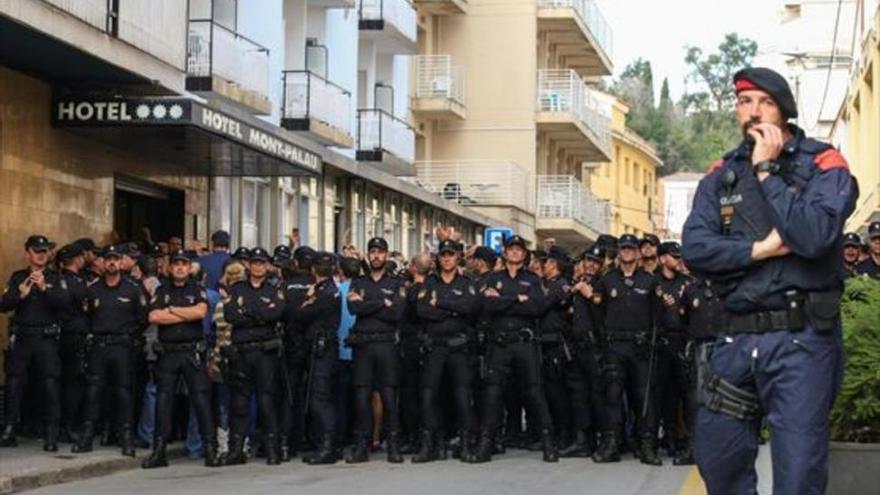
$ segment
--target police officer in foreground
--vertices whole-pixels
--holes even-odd
[[[476,442],[477,421],[472,405],[473,376],[468,345],[472,338],[470,320],[477,308],[478,298],[474,285],[468,278],[458,273],[458,264],[461,247],[457,242],[448,239],[440,242],[437,260],[438,272],[428,277],[417,295],[417,315],[425,323],[422,343],[423,361],[420,386],[421,414],[423,426],[420,449],[411,461],[415,463],[429,462],[439,459],[443,441],[440,431],[441,423],[441,405],[440,397],[441,385],[444,375],[448,376],[453,392],[453,398],[461,442],[461,460],[467,462],[473,461],[472,450]]]
[[[353,448],[346,458],[347,463],[368,462],[368,445],[371,428],[372,412],[370,402],[372,390],[378,390],[382,401],[384,418],[384,428],[388,452],[388,463],[403,463],[400,447],[397,395],[400,378],[400,359],[398,345],[398,325],[405,310],[405,290],[401,280],[386,270],[388,245],[384,239],[376,237],[370,240],[367,245],[368,253],[369,273],[356,279],[352,283],[348,298],[349,311],[358,318],[349,338],[350,344],[354,348],[353,381],[355,389],[355,424],[353,433],[355,440]]]
[[[775,494],[823,494],[827,483],[828,415],[841,380],[842,351],[839,308],[842,285],[843,224],[853,209],[859,192],[843,157],[831,146],[809,138],[788,120],[797,116],[797,107],[785,78],[769,69],[747,68],[734,75],[737,114],[744,136],[742,143],[713,166],[698,186],[692,211],[683,229],[685,263],[695,272],[717,279],[724,308],[721,334],[715,342],[701,348],[701,406],[698,412],[695,452],[697,462],[710,494],[754,493],[757,479],[754,466],[761,416],[765,416],[770,427]]]
[[[859,263],[860,254],[862,242],[861,237],[856,232],[851,232],[844,235],[843,260],[843,266],[847,277],[857,276],[856,267]]]
[[[298,316],[306,327],[305,340],[308,349],[307,378],[305,400],[312,423],[312,430],[319,432],[318,450],[312,454],[304,457],[303,461],[311,465],[332,464],[337,461],[335,444],[336,432],[338,427],[332,394],[334,386],[338,344],[337,333],[341,317],[341,302],[339,290],[333,278],[337,266],[336,257],[331,253],[317,253],[312,269],[314,284],[308,289],[305,300],[298,309]]]
[[[874,222],[869,225],[868,234],[870,240],[869,244],[870,252],[870,256],[858,264],[855,268],[855,273],[860,276],[867,276],[876,280],[880,280],[880,222]]]
[[[48,267],[51,251],[56,246],[43,235],[31,235],[24,244],[28,267],[12,273],[0,300],[0,312],[14,311],[10,323],[10,346],[6,361],[6,425],[0,437],[0,447],[17,447],[16,428],[20,417],[24,383],[28,381],[32,384],[39,383],[45,398],[45,435],[43,449],[49,452],[56,452],[60,417],[59,378],[61,365],[58,352],[58,341],[60,332],[58,308],[64,293],[58,274]],[[27,376],[29,369],[36,369],[39,381]]]
[[[243,449],[251,394],[255,391],[263,430],[267,464],[276,465],[281,463],[278,439],[278,425],[276,403],[279,360],[283,348],[278,328],[286,307],[283,290],[271,285],[267,278],[271,257],[265,249],[257,247],[250,252],[248,278],[231,286],[228,291],[228,299],[224,301],[223,312],[225,321],[232,326],[232,345],[225,348],[227,364],[226,382],[231,386],[229,448],[226,463],[230,465],[247,463],[247,456]]]
[[[492,316],[492,327],[489,342],[483,404],[481,411],[481,429],[479,443],[474,458],[474,462],[487,462],[491,460],[494,444],[493,440],[499,426],[502,391],[503,386],[512,376],[523,381],[518,384],[530,406],[541,435],[544,462],[558,462],[558,457],[552,431],[553,425],[549,409],[541,388],[541,372],[538,351],[537,319],[540,315],[544,295],[540,279],[525,268],[527,249],[526,240],[517,235],[506,238],[504,245],[505,269],[486,275],[478,289],[482,296],[482,305]]]
[[[86,342],[88,331],[88,321],[85,311],[87,284],[80,274],[85,264],[84,254],[78,244],[72,243],[59,249],[55,255],[60,268],[60,283],[64,294],[62,302],[58,309],[61,327],[61,333],[59,346],[61,361],[61,367],[62,441],[71,441],[79,425],[78,421],[82,408],[86,385],[85,374]]]
[[[91,451],[95,430],[95,425],[101,413],[103,393],[109,381],[111,387],[117,432],[123,456],[135,456],[131,419],[133,407],[132,387],[133,375],[132,363],[136,345],[139,341],[146,326],[147,306],[147,296],[141,285],[124,274],[121,268],[123,249],[116,244],[103,249],[104,271],[103,278],[89,286],[87,290],[86,305],[90,321],[90,334],[88,338],[87,369],[87,383],[83,431],[80,440],[72,449],[74,453]]]
[[[202,323],[208,309],[206,289],[190,278],[191,260],[183,250],[170,254],[170,283],[159,286],[149,303],[148,322],[158,326],[159,360],[156,366],[157,395],[156,402],[156,426],[152,454],[142,464],[143,468],[148,469],[168,466],[166,449],[172,428],[173,399],[176,392],[178,380],[182,377],[186,384],[188,395],[196,415],[203,446],[206,466],[215,467],[222,464],[219,457],[215,424],[210,398],[211,384],[205,368],[206,343]]]
[[[608,419],[608,430],[603,435],[602,444],[593,457],[595,463],[620,462],[620,436],[624,426],[623,407],[623,397],[627,382],[631,384],[635,394],[633,403],[629,404],[635,414],[639,439],[638,456],[643,464],[660,465],[661,461],[657,453],[656,437],[657,431],[653,398],[654,393],[653,370],[655,357],[655,320],[657,312],[656,277],[640,268],[638,264],[639,240],[633,234],[624,234],[618,240],[619,267],[610,269],[594,287],[593,302],[602,305],[604,316],[603,326],[608,345],[604,358],[604,373],[606,392],[606,412]]]

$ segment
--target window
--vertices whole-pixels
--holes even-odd
[[[279,180],[279,202],[281,225],[278,242],[285,244],[287,243],[287,236],[291,234],[292,230],[298,226],[297,217],[297,191],[296,189],[298,185],[292,177],[284,177]]]
[[[625,181],[625,185],[630,185],[631,183],[631,169],[629,157],[624,159]]]
[[[350,236],[347,241],[360,249],[365,245],[364,231],[365,209],[364,184],[361,182],[352,182],[351,231]]]
[[[382,236],[382,220],[381,197],[380,192],[372,187],[368,187],[366,191],[366,232],[365,232],[367,240],[378,236]]]

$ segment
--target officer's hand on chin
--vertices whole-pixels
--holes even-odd
[[[771,258],[788,255],[791,251],[784,243],[784,241],[776,229],[774,227],[765,239],[755,242],[752,246],[752,254],[751,256],[753,261],[759,261]]]
[[[761,123],[755,125],[746,132],[754,139],[754,147],[752,153],[752,164],[756,165],[764,161],[773,160],[777,159],[781,153],[784,145],[784,137],[781,129],[777,125],[766,123]],[[769,175],[767,172],[758,172],[758,180],[762,180]]]

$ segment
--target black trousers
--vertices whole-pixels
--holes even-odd
[[[692,422],[692,417],[696,404],[695,375],[693,356],[687,353],[687,340],[683,338],[669,338],[665,344],[658,347],[657,387],[656,404],[657,410],[662,412],[663,429],[667,440],[673,442],[669,446],[674,446],[676,442],[685,439],[689,434],[689,426]],[[683,422],[685,429],[681,428],[682,424],[679,420],[679,411],[681,411]]]
[[[572,361],[568,363],[566,371],[566,381],[571,400],[573,427],[575,431],[581,431],[589,429],[596,431],[604,431],[608,428],[604,404],[605,387],[597,354],[592,348],[575,345],[573,348]]]
[[[108,386],[111,393],[113,409],[115,414],[115,426],[122,429],[131,427],[132,409],[132,365],[134,353],[130,345],[104,345],[94,344],[89,351],[87,358],[87,383],[84,415],[86,420],[95,423],[100,417],[104,390]]]
[[[481,410],[481,427],[485,432],[497,432],[501,417],[500,411],[502,399],[502,389],[511,377],[523,393],[529,412],[529,420],[535,419],[536,425],[543,430],[552,428],[552,420],[546,400],[541,389],[542,383],[537,343],[527,342],[502,345],[492,344],[487,357],[488,361],[483,400],[485,405]]]
[[[400,347],[401,353],[401,374],[399,396],[399,403],[401,430],[404,435],[411,437],[417,434],[422,425],[421,418],[422,414],[420,404],[421,356],[418,343],[402,342]]]
[[[572,425],[572,419],[571,398],[567,390],[566,369],[569,365],[561,344],[555,343],[542,344],[542,360],[543,388],[554,425],[559,431],[571,431]]]
[[[55,427],[59,425],[61,414],[59,391],[59,377],[61,369],[57,336],[31,335],[16,334],[14,343],[9,349],[6,359],[6,423],[17,424],[21,418],[21,409],[23,397],[23,387],[27,381],[41,384],[45,396],[45,419],[47,426]],[[30,378],[27,373],[32,369],[36,371],[39,381]]]
[[[629,341],[617,341],[609,344],[604,359],[604,373],[606,392],[605,397],[606,413],[608,420],[608,431],[621,431],[624,422],[623,413],[623,399],[625,387],[628,381],[634,394],[634,401],[629,405],[637,420],[638,435],[642,438],[652,438],[656,437],[657,426],[653,399],[655,384],[649,385],[649,350]],[[643,408],[647,401],[647,407],[643,418]]]
[[[264,434],[278,434],[278,425],[276,403],[278,379],[277,375],[279,368],[279,349],[265,350],[258,349],[244,350],[234,344],[230,354],[229,363],[230,370],[233,377],[230,384],[231,392],[230,407],[231,411],[230,434],[236,436],[244,436],[247,424],[249,404],[252,390],[256,391],[259,412]]]
[[[322,351],[314,353],[310,356],[307,369],[306,383],[307,407],[311,426],[310,430],[315,431],[320,435],[331,435],[335,437],[337,428],[336,414],[333,395],[338,346],[334,340]]]
[[[199,431],[204,441],[209,442],[216,438],[216,430],[211,398],[211,383],[203,364],[204,356],[196,357],[195,351],[164,352],[159,358],[155,371],[157,388],[156,413],[156,435],[168,441],[172,432],[174,397],[178,380],[182,377],[186,385],[189,399],[194,408],[198,422]]]
[[[440,429],[442,420],[441,416],[440,391],[444,376],[448,377],[452,390],[452,397],[459,429],[474,432],[477,428],[477,421],[472,401],[473,382],[474,378],[470,355],[462,349],[453,349],[443,346],[437,346],[424,355],[420,379],[420,403],[423,428],[437,433]]]
[[[355,419],[354,434],[358,436],[368,436],[371,429],[372,411],[370,403],[370,397],[373,390],[378,390],[382,400],[384,413],[384,428],[386,434],[399,432],[399,419],[397,393],[400,380],[400,356],[397,344],[390,342],[375,342],[355,346],[353,354],[353,381],[355,389]]]
[[[68,427],[75,427],[79,424],[84,408],[84,400],[87,383],[85,370],[86,366],[85,345],[85,335],[66,335],[62,334],[59,346],[61,365],[61,375],[60,379],[61,391],[61,413],[62,423]]]
[[[305,436],[305,369],[307,365],[307,357],[301,349],[295,349],[286,344],[285,353],[279,361],[279,366],[283,365],[277,375],[279,390],[283,393],[276,401],[279,407],[279,413],[278,417],[281,434],[286,436],[289,445],[293,451],[301,450],[303,440]]]

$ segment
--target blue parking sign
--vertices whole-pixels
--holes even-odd
[[[513,230],[505,227],[490,227],[485,229],[484,240],[485,245],[493,249],[496,253],[501,254],[503,249],[504,240],[513,235]]]

